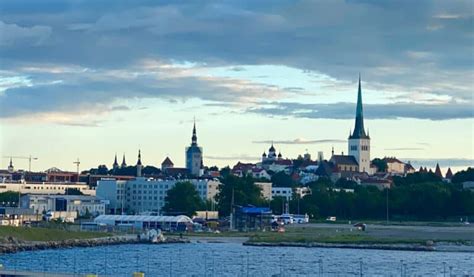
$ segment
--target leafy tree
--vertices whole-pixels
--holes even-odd
[[[207,170],[212,171],[219,171],[219,168],[216,166],[212,166]]]
[[[66,194],[69,195],[83,195],[83,194],[79,189],[75,188],[66,188],[65,191]]]
[[[161,174],[161,169],[158,168],[153,166],[145,166],[142,170],[142,174],[145,175],[156,175]],[[135,168],[135,174],[136,172],[136,166]]]
[[[346,178],[341,178],[335,183],[335,187],[342,188],[353,189],[359,185],[354,181],[345,179]]]
[[[108,175],[109,173],[109,171],[106,165],[100,165],[96,168],[92,168],[87,172],[90,173],[92,175]]]
[[[292,187],[293,183],[293,181],[290,175],[287,174],[283,171],[282,171],[275,173],[271,178],[271,179],[273,187]]]
[[[427,172],[416,172],[414,173],[408,174],[404,177],[396,176],[393,177],[394,184],[397,186],[404,186],[408,185],[413,184],[436,182],[440,183],[442,181],[440,177],[439,177],[433,173]]]
[[[183,214],[191,217],[195,215],[196,211],[204,208],[204,204],[198,192],[195,188],[193,184],[189,182],[177,182],[175,186],[167,191],[167,195],[165,198],[165,204],[162,210],[170,214]]]
[[[452,182],[455,183],[461,183],[467,181],[474,181],[474,168],[469,167],[467,170],[460,171],[453,175]]]
[[[225,167],[220,170],[220,174],[222,177],[223,178],[227,178],[230,174],[231,176],[231,170],[229,166],[227,166]]]
[[[241,178],[233,175],[229,175],[225,178],[221,180],[222,183],[219,187],[219,191],[216,197],[218,203],[218,207],[220,215],[225,216],[229,215],[231,210],[232,194],[234,198],[234,205],[254,205],[259,206],[263,205],[268,206],[267,201],[262,197],[261,192],[261,188],[254,184],[254,181],[252,177],[246,176]]]
[[[109,174],[119,175],[128,176],[136,176],[137,170],[136,166],[128,166],[123,168],[121,167],[114,170],[115,169],[113,169],[109,171]]]
[[[275,198],[274,196],[270,203],[270,207],[274,214],[282,214],[284,211],[284,206],[286,202],[286,198],[281,196],[276,196]]]
[[[372,164],[374,164],[377,168],[377,172],[386,172],[388,167],[387,162],[385,160],[378,158],[376,158],[372,160]]]
[[[102,175],[107,175],[108,173],[108,169],[106,165],[99,165],[97,169],[97,174]]]
[[[7,192],[0,193],[0,204],[5,203],[11,203],[15,202],[16,206],[19,200],[19,196],[18,192],[12,191],[5,191]]]

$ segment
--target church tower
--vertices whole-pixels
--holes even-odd
[[[114,171],[118,169],[119,167],[119,165],[117,159],[117,154],[115,154],[114,162],[112,167]]]
[[[191,175],[198,176],[202,175],[201,174],[201,170],[203,167],[203,153],[202,148],[198,146],[197,142],[196,125],[194,121],[194,123],[192,137],[192,142],[190,146],[186,148],[186,167]]]
[[[136,176],[139,177],[143,176],[142,175],[142,167],[141,156],[141,152],[139,149],[138,154],[138,158],[136,166],[137,172]]]
[[[349,155],[354,156],[359,166],[359,172],[365,172],[370,173],[370,136],[365,132],[363,116],[362,94],[361,89],[361,79],[359,73],[358,94],[356,110],[355,127],[353,133],[349,137],[349,141],[348,145]]]
[[[127,166],[125,158],[125,154],[123,154],[123,160],[122,161],[121,168],[126,168]]]
[[[10,160],[9,165],[7,169],[9,173],[13,173],[14,171],[14,167],[12,161],[12,157],[10,157]]]

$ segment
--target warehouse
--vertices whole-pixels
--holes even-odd
[[[100,215],[94,219],[94,222],[98,224],[104,224],[110,226],[129,226],[136,229],[159,229],[165,231],[186,231],[188,226],[192,225],[193,221],[188,217],[184,215],[174,216],[159,216],[137,215]]]

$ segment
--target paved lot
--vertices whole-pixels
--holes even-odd
[[[365,234],[379,238],[423,239],[430,240],[470,240],[474,242],[474,224],[466,225],[444,227],[430,226],[411,226],[389,225],[382,225],[368,224]],[[335,232],[341,231],[343,232],[347,232],[355,228],[349,224],[336,224],[314,223],[309,224],[299,225],[295,225],[289,228],[313,228],[333,230]]]

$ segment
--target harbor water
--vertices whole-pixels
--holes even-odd
[[[142,244],[105,246],[101,247],[30,251],[0,256],[0,263],[8,270],[79,274],[97,274],[101,276],[131,276],[133,272],[142,271],[147,276],[415,276],[451,276],[474,275],[474,253],[440,252],[425,252],[315,248],[283,247],[252,247],[233,242],[229,243],[199,243],[152,245]]]

